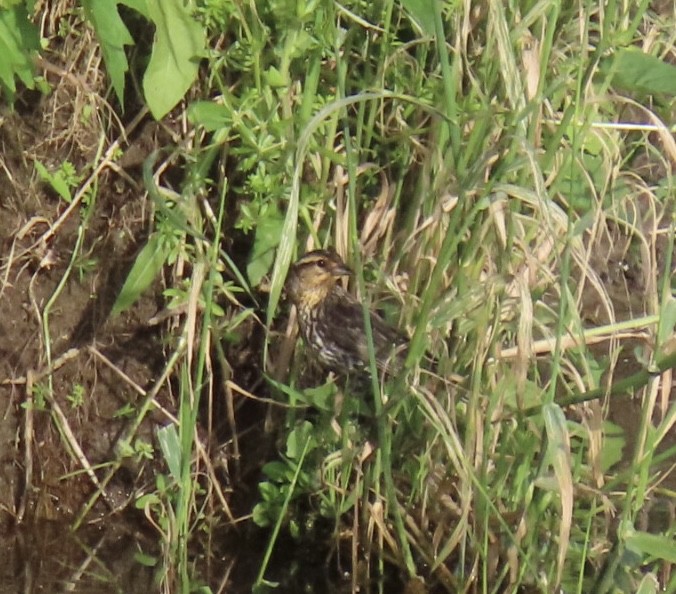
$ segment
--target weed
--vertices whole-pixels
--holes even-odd
[[[675,313],[673,288],[674,200],[674,17],[647,3],[509,3],[333,2],[317,0],[247,4],[203,0],[194,15],[179,1],[166,14],[147,9],[157,34],[142,84],[151,113],[159,118],[176,108],[189,133],[161,164],[158,151],[144,165],[144,182],[154,208],[152,227],[115,303],[113,315],[127,311],[161,276],[174,339],[162,382],[170,375],[176,416],[157,436],[169,474],[158,474],[154,491],[137,500],[163,536],[167,561],[188,584],[190,538],[206,532],[205,498],[216,497],[225,520],[233,518],[197,429],[200,418],[213,431],[216,405],[224,385],[228,435],[239,465],[240,405],[233,394],[274,403],[285,414],[266,416],[283,448],[271,459],[253,461],[263,468],[252,520],[271,531],[255,585],[265,587],[271,557],[284,535],[298,540],[317,535],[307,526],[330,525],[327,547],[352,566],[354,592],[393,564],[411,578],[421,575],[444,591],[630,592],[674,585],[662,569],[675,559],[672,524],[641,527],[641,515],[673,494],[673,429],[676,412],[671,394]],[[378,375],[371,343],[371,382],[366,386],[316,381],[301,347],[292,357],[293,337],[279,338],[275,331],[284,312],[283,289],[290,262],[306,249],[331,245],[355,271],[350,287],[369,308],[379,309],[411,339],[401,377],[386,381]],[[130,34],[122,24],[116,45],[99,30],[113,88],[122,104]],[[135,407],[118,410],[133,417],[123,439],[128,454],[149,460],[154,450],[133,435],[154,403],[160,383]],[[70,192],[81,181],[65,163],[52,174],[36,162],[43,179],[68,203],[83,199]],[[241,336],[246,321],[258,328],[260,304],[265,303],[266,346]],[[184,112],[179,102],[196,77],[199,56],[209,63]],[[85,3],[87,18],[102,28],[98,3]],[[42,323],[49,358],[49,301]],[[166,173],[179,162],[182,179]],[[162,77],[176,71],[176,84]]]

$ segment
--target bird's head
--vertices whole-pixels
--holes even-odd
[[[297,306],[312,307],[323,300],[332,290],[340,278],[351,275],[352,271],[347,267],[335,251],[323,250],[316,250],[307,253],[293,264],[287,277],[286,288],[290,298]]]

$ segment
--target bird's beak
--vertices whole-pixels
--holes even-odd
[[[340,278],[346,276],[352,276],[353,273],[352,270],[345,265],[341,263],[341,264],[335,266],[332,271],[333,276]]]

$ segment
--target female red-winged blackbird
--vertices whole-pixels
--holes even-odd
[[[291,267],[286,284],[288,295],[297,308],[300,331],[305,343],[323,366],[338,373],[367,371],[369,366],[368,343],[364,325],[363,305],[337,283],[340,278],[351,275],[351,271],[334,251],[316,250],[305,254]],[[408,341],[376,314],[370,313],[373,343],[377,367],[382,373],[393,374],[400,369],[406,356]]]

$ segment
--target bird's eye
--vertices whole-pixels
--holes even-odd
[[[316,261],[318,268],[325,268],[327,263],[325,259],[320,259]]]

